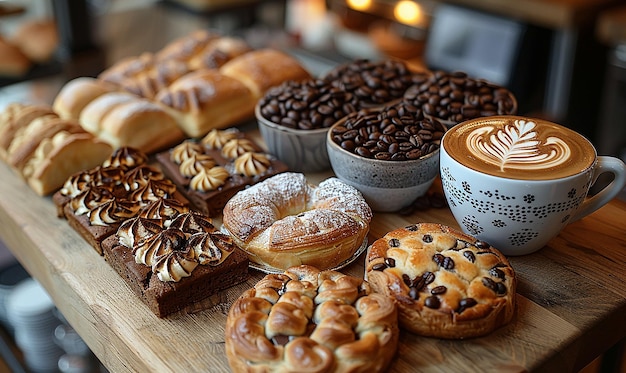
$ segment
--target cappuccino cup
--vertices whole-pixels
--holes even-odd
[[[593,144],[582,135],[568,128],[545,120],[516,116],[494,116],[469,120],[450,128],[442,138],[440,150],[440,170],[443,189],[450,208],[461,229],[511,256],[530,254],[542,248],[568,224],[594,212],[615,197],[624,187],[626,180],[626,166],[620,159],[607,156],[598,156]],[[612,181],[596,194],[588,196],[589,191],[600,175],[606,173],[613,174]]]

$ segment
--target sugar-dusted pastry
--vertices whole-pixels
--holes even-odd
[[[461,339],[486,335],[511,321],[515,308],[516,274],[504,255],[488,244],[454,229],[439,224],[420,223],[394,230],[372,243],[368,250],[366,262],[366,278],[376,292],[394,298],[398,305],[400,325],[405,329],[420,335],[453,339]]]
[[[231,369],[236,372],[381,372],[387,369],[397,349],[399,331],[397,323],[397,309],[391,298],[372,292],[369,285],[364,280],[334,271],[322,271],[310,266],[299,266],[287,269],[284,273],[267,275],[252,288],[246,291],[231,305],[226,322],[225,337],[226,353]]]
[[[297,265],[304,264],[312,265],[322,269],[332,269],[352,257],[363,243],[369,231],[372,211],[359,191],[336,178],[329,178],[316,185],[310,184],[302,173],[285,172],[272,177],[241,191],[228,201],[223,211],[223,226],[235,238],[235,242],[248,254],[253,262],[281,270]]]

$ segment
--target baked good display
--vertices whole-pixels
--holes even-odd
[[[290,80],[299,81],[312,78],[310,74],[302,65],[298,60],[282,51],[270,48],[256,50],[237,56],[220,67],[219,71],[223,74],[242,81],[252,92],[255,102],[261,98],[269,88]]]
[[[161,171],[147,164],[147,155],[133,148],[123,147],[113,152],[101,165],[75,174],[67,179],[60,190],[52,198],[57,207],[57,212],[68,220],[69,225],[81,235],[99,254],[103,255],[102,241],[115,233],[122,222],[140,214],[142,210],[156,200],[163,199],[177,200],[181,212],[188,211],[187,200],[176,191],[176,186],[169,180],[165,178]]]
[[[106,82],[105,81],[89,77],[78,77],[67,82],[61,89],[53,101],[52,107],[57,114],[62,118],[79,120],[82,110],[91,102],[104,94],[111,92],[119,91],[120,89],[117,85]]]
[[[287,269],[284,273],[267,275],[252,288],[244,292],[231,306],[226,320],[225,337],[226,352],[230,368],[235,372],[310,372],[381,372],[387,369],[397,349],[399,332],[396,306],[390,298],[373,292],[365,280],[333,271],[322,271],[310,266],[298,266]]]
[[[255,184],[276,174],[287,170],[287,166],[271,155],[264,153],[261,147],[236,128],[231,128],[223,130],[213,130],[200,140],[186,140],[167,151],[159,153],[155,157],[166,176],[174,182],[178,188],[199,212],[212,216],[221,215],[223,207],[229,199],[239,191],[250,185]]]
[[[285,172],[272,177],[239,192],[228,201],[223,210],[223,226],[234,238],[238,246],[248,253],[250,260],[272,271],[283,270],[295,265],[306,264],[322,269],[333,269],[352,258],[366,240],[372,215],[372,211],[359,191],[335,178],[329,178],[316,185],[310,184],[302,173]]]
[[[151,153],[171,146],[181,141],[184,135],[177,123],[162,107],[151,101],[126,92],[112,92],[103,94],[91,102],[82,110],[79,120],[84,129],[116,148],[125,147],[131,147],[146,153]]]
[[[179,79],[156,95],[155,101],[163,105],[169,114],[175,118],[180,127],[188,137],[200,137],[206,135],[211,129],[220,129],[232,126],[252,117],[256,100],[249,88],[239,80],[221,73],[216,70],[205,69],[190,73]]]
[[[165,200],[159,200],[146,207],[141,215],[124,221],[115,234],[104,241],[103,247],[105,259],[125,281],[133,291],[148,307],[156,315],[162,318],[177,312],[192,313],[203,309],[211,305],[211,296],[234,285],[245,281],[248,277],[248,258],[233,242],[232,238],[225,234],[217,231],[208,217],[192,211],[179,213],[177,209],[172,209]]]
[[[419,223],[391,231],[370,245],[366,260],[366,278],[376,292],[393,298],[397,302],[401,327],[416,334],[438,338],[461,339],[486,335],[511,321],[515,308],[516,274],[504,255],[490,245],[464,233],[443,225],[431,223]]]

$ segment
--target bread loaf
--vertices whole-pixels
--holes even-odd
[[[195,55],[189,58],[188,63],[189,67],[193,70],[204,69],[202,68],[216,69],[221,67],[222,65],[236,57],[252,50],[252,49],[243,39],[232,37],[224,36],[211,41]]]
[[[10,106],[4,111],[6,119],[0,130],[0,157],[6,160],[8,155],[8,149],[16,134],[21,129],[25,128],[32,121],[40,117],[47,115],[57,116],[56,114],[50,106],[46,105],[29,105],[15,104]]]
[[[170,147],[182,141],[184,135],[174,119],[164,111],[162,107],[150,101],[128,93],[118,92],[103,94],[86,106],[82,112],[79,120],[84,129],[108,143],[117,148],[125,146],[134,148],[146,153],[151,153],[164,148]]]
[[[0,76],[14,78],[23,76],[27,74],[32,65],[32,63],[28,57],[21,51],[19,47],[4,39],[0,35]]]
[[[25,21],[17,28],[10,40],[14,45],[18,46],[22,51],[32,62],[43,63],[50,61],[54,55],[59,44],[59,39],[55,21],[52,19],[37,19]]]
[[[267,48],[256,50],[246,53],[234,58],[225,64],[220,69],[220,73],[242,81],[253,93],[255,101],[261,98],[270,87],[279,85],[285,81],[291,80],[298,81],[312,78],[309,73],[296,59],[285,53],[274,49]]]
[[[95,167],[103,162],[109,157],[113,149],[110,145],[86,132],[71,133],[70,131],[59,131],[53,137],[44,139],[33,153],[33,155],[26,163],[23,170],[23,175],[32,189],[39,195],[48,195],[61,188],[66,180],[75,173]]]
[[[81,112],[85,106],[98,97],[106,93],[117,91],[119,88],[115,85],[105,81],[89,77],[79,77],[67,82],[61,89],[53,101],[53,108],[60,117],[67,119],[72,119],[79,120]]]
[[[163,105],[166,109],[175,119],[188,137],[199,137],[203,136],[213,129],[219,129],[229,127],[253,116],[254,108],[256,102],[251,91],[240,81],[231,77],[223,75],[216,70],[198,70],[198,71],[190,73],[174,82],[170,87],[159,92],[155,99],[159,103]]]

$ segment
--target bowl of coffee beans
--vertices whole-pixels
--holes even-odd
[[[319,79],[312,79],[298,82],[289,81],[270,89],[258,102],[255,109],[255,113],[261,135],[268,147],[269,152],[288,165],[290,170],[304,172],[320,172],[330,170],[330,165],[326,148],[327,133],[331,126],[349,113],[357,110],[352,101],[352,95]]]
[[[463,71],[448,72],[438,70],[426,79],[407,88],[402,99],[406,102],[422,108],[425,116],[437,119],[449,128],[459,123],[472,119],[497,115],[513,115],[517,113],[517,101],[513,93],[506,88],[482,79],[471,78]]]
[[[394,212],[402,210],[427,192],[439,172],[439,145],[446,128],[441,122],[424,116],[422,110],[411,105],[397,104],[377,109],[363,109],[349,114],[333,125],[328,133],[327,146],[330,163],[333,171],[338,178],[358,189],[362,193],[372,209],[379,212]]]

